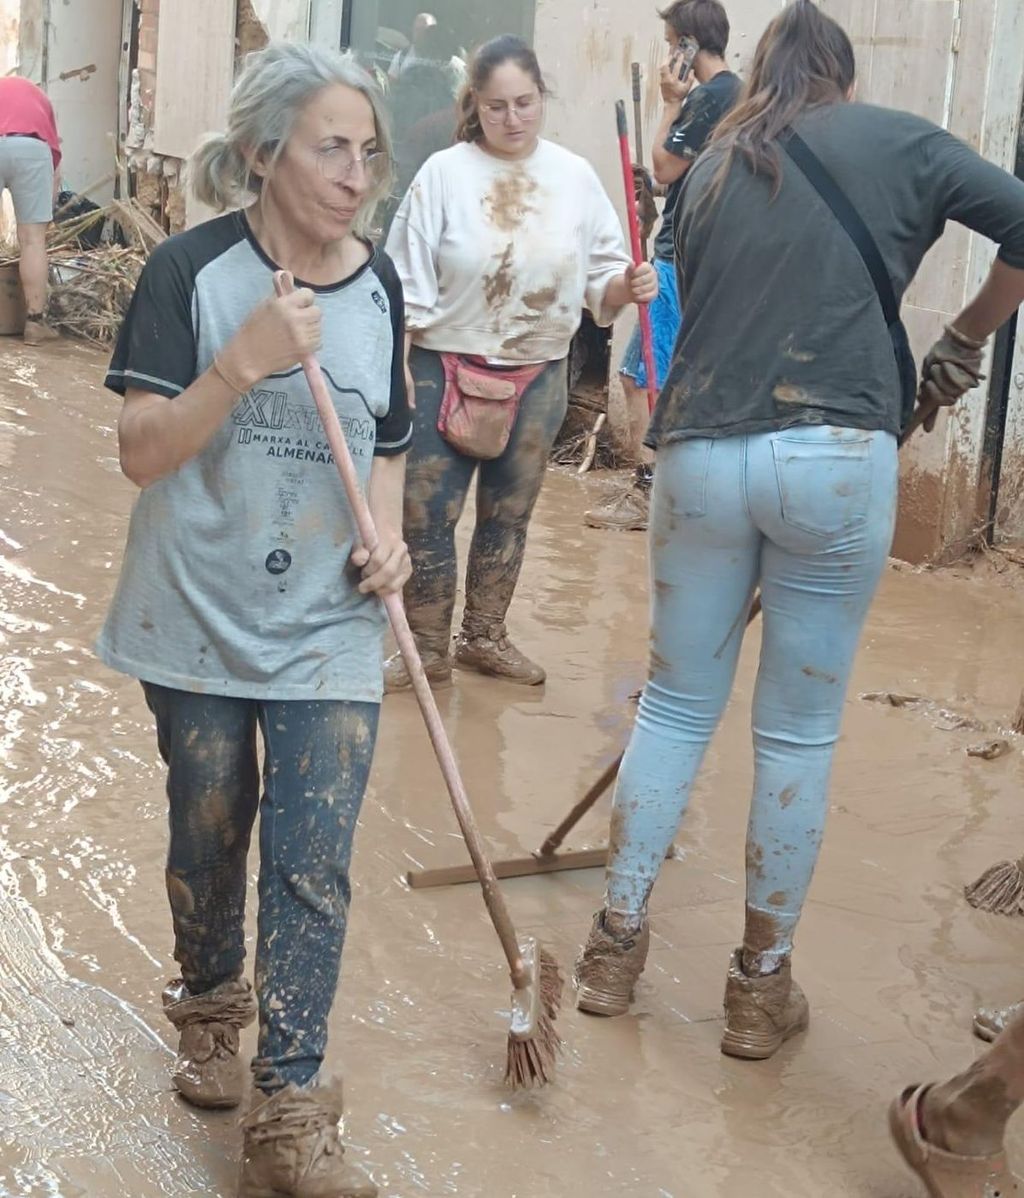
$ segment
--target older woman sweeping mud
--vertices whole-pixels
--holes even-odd
[[[165,1013],[181,1035],[174,1080],[183,1097],[198,1107],[233,1107],[243,1099],[245,1069],[239,1058],[239,1031],[257,1015],[252,988],[243,977],[246,864],[251,832],[260,810],[259,916],[255,966],[259,1027],[254,1104],[247,1118],[239,1193],[245,1197],[356,1198],[378,1192],[361,1171],[345,1162],[339,1137],[340,1095],[316,1087],[339,970],[350,897],[349,868],[353,838],[373,755],[381,693],[382,595],[401,589],[411,569],[400,531],[404,455],[412,431],[405,387],[402,295],[392,264],[363,237],[391,175],[388,138],[374,87],[361,70],[342,56],[302,46],[273,46],[249,60],[233,94],[227,135],[212,137],[195,155],[193,177],[198,198],[216,207],[247,206],[165,242],[143,272],[111,364],[106,384],[125,398],[118,429],[123,470],[142,489],[131,522],[120,583],[98,650],[106,663],[142,681],[168,771],[170,830],[167,883],[181,975],[164,993]],[[358,543],[316,408],[297,362],[317,350],[381,537],[372,555]],[[274,299],[273,275],[282,268],[301,280],[293,294]],[[265,748],[261,799],[256,730]]]
[[[764,638],[753,708],[755,776],[746,853],[747,906],[743,943],[728,966],[722,1051],[742,1058],[767,1058],[808,1023],[808,1004],[791,976],[790,953],[824,830],[831,764],[856,646],[891,545],[897,498],[897,439],[913,413],[917,379],[897,322],[889,328],[865,249],[853,241],[858,218],[880,257],[877,285],[901,296],[947,220],[956,220],[1000,243],[998,259],[977,297],[943,332],[925,360],[921,402],[951,404],[979,382],[985,341],[1024,299],[1024,186],[946,132],[916,116],[852,102],[855,52],[842,28],[802,0],[773,21],[757,50],[745,96],[692,170],[677,220],[677,260],[688,319],[650,430],[659,457],[651,526],[653,628],[650,673],[615,795],[606,899],[577,968],[578,1004],[584,1010],[612,1016],[626,1011],[648,951],[648,899],[730,692],[754,589],[761,585]]]
[[[547,88],[535,55],[519,37],[503,36],[483,46],[471,64],[456,146],[433,156],[419,172],[395,218],[387,243],[404,285],[411,372],[415,383],[415,430],[406,486],[405,527],[415,572],[405,595],[409,618],[431,683],[448,684],[453,670],[450,645],[457,576],[455,532],[474,474],[478,474],[476,523],[468,561],[465,611],[454,664],[528,686],[543,683],[546,672],[513,645],[504,624],[524,558],[527,531],[550,451],[568,407],[566,357],[586,304],[600,325],[610,324],[625,304],[655,299],[658,281],[651,265],[631,266],[616,213],[592,168],[582,159],[540,137]],[[404,665],[397,655],[386,665],[386,689],[401,690],[411,685]]]

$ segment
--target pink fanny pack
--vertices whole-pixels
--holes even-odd
[[[488,365],[482,358],[442,353],[441,358],[445,375],[445,389],[437,424],[438,431],[447,442],[467,456],[487,460],[499,457],[507,448],[517,417],[523,394],[544,369],[546,364],[512,367]]]

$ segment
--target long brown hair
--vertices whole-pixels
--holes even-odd
[[[855,82],[856,67],[854,50],[848,35],[836,21],[822,13],[812,0],[797,0],[771,22],[757,46],[748,81],[738,104],[719,125],[711,142],[726,152],[712,194],[720,189],[737,154],[743,158],[755,174],[766,173],[773,183],[773,198],[782,183],[778,139],[805,110],[843,101]]]
[[[456,141],[477,142],[483,138],[483,130],[480,120],[477,97],[479,91],[486,87],[494,71],[508,62],[512,62],[529,75],[537,87],[542,97],[548,96],[549,91],[542,73],[536,54],[522,38],[512,35],[501,35],[484,44],[475,53],[470,64],[468,81],[461,93],[458,104],[459,118],[456,130]]]

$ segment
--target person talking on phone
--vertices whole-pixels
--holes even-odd
[[[653,264],[661,282],[659,297],[650,308],[658,389],[663,387],[681,319],[674,261],[674,215],[688,170],[706,146],[719,123],[734,106],[741,88],[741,79],[729,69],[725,56],[731,31],[727,11],[718,0],[677,0],[660,12],[670,56],[661,69],[662,118],[654,138],[653,164],[655,181],[667,190],[661,226],[655,241]],[[649,418],[647,377],[643,359],[639,326],[627,348],[620,370],[627,401],[631,439],[638,464],[636,475],[627,488],[600,507],[585,514],[589,527],[642,531],[647,528],[654,453],[642,445]]]

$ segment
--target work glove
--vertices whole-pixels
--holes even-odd
[[[928,353],[923,364],[918,396],[918,406],[934,409],[922,426],[927,433],[933,430],[936,421],[938,406],[951,406],[984,379],[981,369],[987,340],[973,340],[949,325]]]

